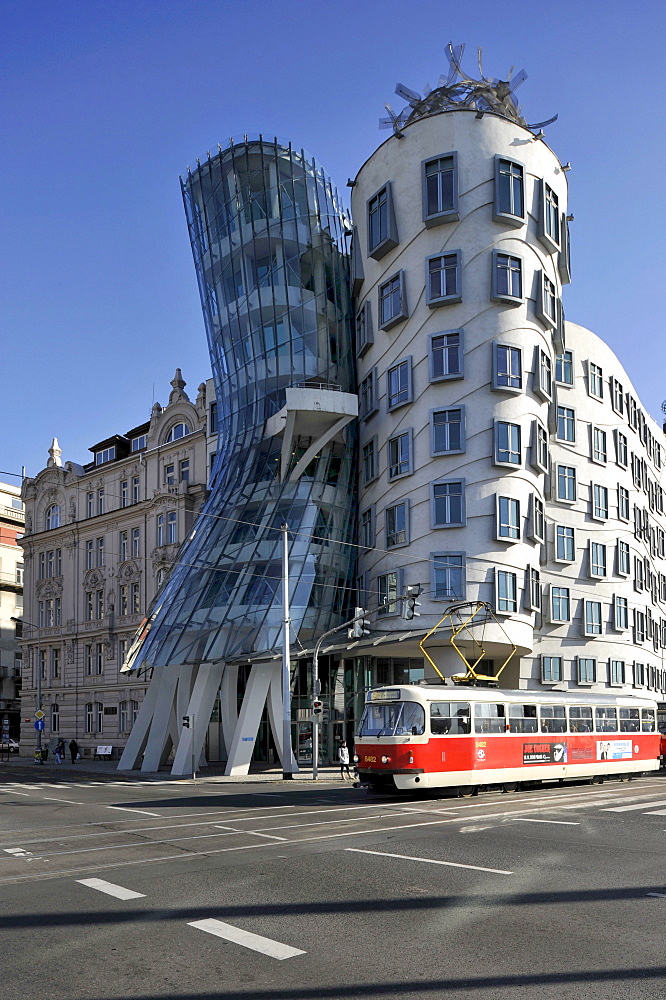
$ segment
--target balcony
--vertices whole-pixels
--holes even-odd
[[[358,416],[358,398],[356,394],[344,392],[337,387],[315,384],[286,388],[286,404],[280,411],[266,421],[265,437],[283,436],[280,463],[280,478],[283,483],[286,479],[295,440],[300,436],[306,436],[312,439],[312,443],[288,475],[288,482],[296,482],[312,460],[326,444],[335,439],[341,440],[341,432],[347,424]]]

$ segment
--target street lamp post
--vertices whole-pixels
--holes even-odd
[[[10,620],[22,625],[26,625],[37,630],[37,638],[36,657],[37,665],[36,670],[37,676],[36,711],[41,711],[41,694],[42,668],[40,656],[40,627],[22,618],[11,616]],[[43,764],[42,751],[42,729],[38,728],[36,732],[36,741],[35,762]]]

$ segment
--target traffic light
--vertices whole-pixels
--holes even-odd
[[[407,620],[411,620],[415,617],[419,616],[419,612],[415,610],[421,604],[417,600],[422,591],[421,584],[407,586],[403,600],[402,617]]]
[[[366,612],[364,608],[360,607],[355,607],[354,618],[351,626],[348,630],[348,638],[353,639],[358,639],[369,633],[369,628],[370,622],[365,618]]]
[[[319,698],[314,698],[312,702],[312,715],[313,721],[317,722],[322,720],[323,712],[323,701]]]
[[[182,717],[182,726],[185,728],[190,728],[191,724],[191,717],[188,715],[186,715]]]

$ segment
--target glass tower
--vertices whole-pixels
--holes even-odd
[[[218,406],[218,447],[209,497],[167,583],[160,592],[129,655],[125,669],[252,659],[279,648],[283,616],[281,590],[281,524],[288,524],[292,641],[306,642],[344,620],[353,598],[354,469],[355,435],[353,413],[345,420],[343,402],[354,389],[347,254],[344,240],[351,228],[332,184],[321,168],[301,151],[261,136],[231,145],[189,173],[181,184],[210,352]]]

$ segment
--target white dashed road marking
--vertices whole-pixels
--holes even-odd
[[[348,848],[346,851],[354,853],[359,853],[412,861],[427,863],[473,870],[505,875],[512,875],[514,872],[483,867],[446,861],[394,854],[390,853],[358,849]]]
[[[247,948],[261,953],[278,960],[283,960],[300,955],[305,954],[304,950],[297,949],[274,940],[244,930],[213,918],[210,918],[188,923],[189,926],[196,928]]]
[[[580,825],[580,822],[562,821],[558,821],[520,817],[511,817],[511,821],[522,822],[541,823],[559,825]]]
[[[76,880],[81,884],[115,897],[122,900],[126,900],[145,897],[145,894],[134,891],[98,878],[92,878],[88,879]]]
[[[118,810],[123,811],[129,811],[135,813],[140,813],[154,817],[160,818],[160,814],[158,814],[135,808],[127,807],[111,806],[107,806],[106,808]]]

